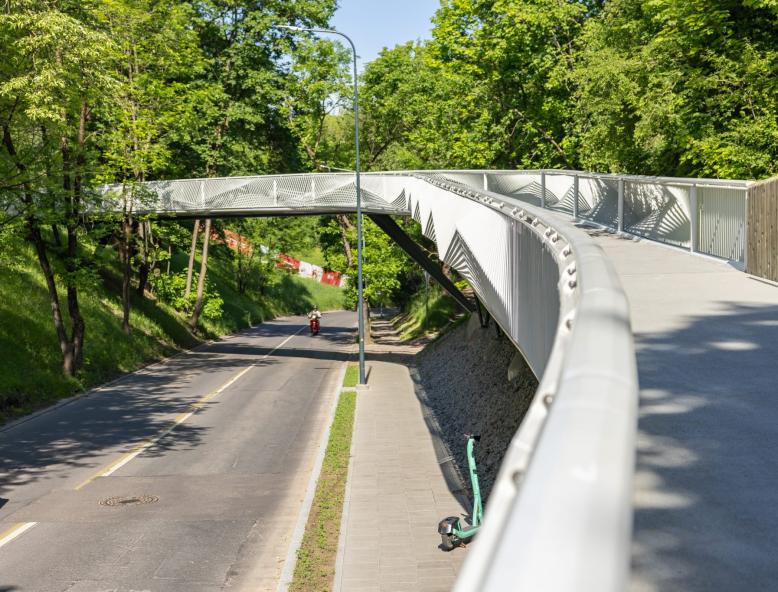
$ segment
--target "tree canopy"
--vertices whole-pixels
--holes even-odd
[[[94,185],[117,182],[137,193],[143,180],[298,172],[354,167],[350,51],[331,39],[274,28],[276,24],[328,27],[337,0],[15,0],[4,3],[0,28],[0,246],[12,235],[32,244],[45,281],[66,375],[80,367],[86,323],[80,310],[79,291],[88,290],[105,269],[91,260],[86,244],[100,254],[107,245],[118,251],[122,278],[123,327],[128,333],[132,278],[141,299],[156,265],[172,257],[174,248],[191,254],[181,301],[189,302],[201,227],[143,219],[126,209],[119,218],[96,225],[84,217],[95,198]],[[403,43],[383,51],[360,75],[363,160],[366,169],[483,168],[577,168],[636,174],[760,178],[778,172],[778,1],[764,0],[441,0],[429,41]],[[349,215],[312,220],[205,221],[204,260],[210,238],[229,230],[274,250],[305,245],[325,258],[331,268],[354,275],[355,224]],[[366,296],[374,302],[401,299],[421,281],[419,273],[373,224],[366,223]],[[237,290],[261,289],[273,268],[271,260],[239,251],[234,262]],[[211,294],[204,280],[208,261],[202,261],[192,325]],[[413,223],[407,229],[423,240]]]
[[[445,0],[435,15],[431,41],[388,48],[367,67],[363,77],[364,113],[368,147],[382,155],[375,163],[410,168],[531,168],[538,167],[581,168],[605,172],[761,179],[778,171],[778,4],[771,0]]]

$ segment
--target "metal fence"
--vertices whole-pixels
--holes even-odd
[[[631,504],[638,388],[636,367],[627,301],[613,268],[599,247],[583,232],[523,200],[473,186],[479,181],[479,173],[417,174],[424,184],[404,187],[410,194],[409,208],[426,229],[433,225],[435,238],[450,235],[456,227],[464,239],[455,257],[443,250],[445,261],[466,274],[480,297],[541,379],[535,397],[505,456],[489,500],[485,523],[467,557],[454,591],[521,590],[614,592],[626,589],[629,570],[632,508]],[[498,263],[482,274],[468,273],[472,260]],[[480,172],[480,182],[490,180]],[[444,192],[430,190],[429,184]]]
[[[435,171],[436,176],[465,184],[473,188],[485,189],[521,200],[539,207],[565,212],[577,218],[626,233],[732,261],[744,266],[746,257],[746,237],[747,193],[751,183],[746,181],[609,175],[586,172],[550,169],[533,171]]]

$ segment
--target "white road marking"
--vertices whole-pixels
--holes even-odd
[[[2,547],[38,524],[37,522],[28,522],[26,523],[22,523],[15,525],[1,534],[0,535],[0,547]]]

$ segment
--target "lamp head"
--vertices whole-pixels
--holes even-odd
[[[284,29],[295,32],[301,32],[305,30],[304,28],[297,26],[287,25],[277,24],[272,26],[275,28],[282,29]]]

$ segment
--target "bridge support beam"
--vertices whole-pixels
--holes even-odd
[[[369,217],[415,261],[441,285],[466,311],[471,312],[475,311],[475,306],[445,275],[440,266],[430,259],[420,246],[415,243],[389,215],[379,214],[369,214]]]

